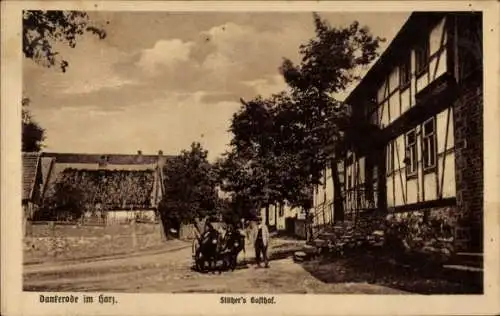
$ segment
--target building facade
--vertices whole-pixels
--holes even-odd
[[[454,250],[471,250],[478,251],[482,249],[483,180],[483,124],[482,13],[470,13],[420,12],[413,13],[379,59],[345,101],[351,106],[353,122],[352,138],[347,155],[342,159],[336,161],[346,219],[355,220],[378,210],[386,214],[386,221],[406,224],[416,239],[446,240]],[[325,184],[315,191],[315,211],[326,206],[326,213],[333,217],[334,211],[333,202],[334,198],[333,181],[328,181],[331,177],[331,167],[325,171]]]
[[[296,207],[292,207],[288,205],[284,204],[273,204],[265,208],[260,208],[260,215],[264,223],[266,223],[272,231],[276,231],[283,234],[287,233],[293,236],[294,232],[294,220],[301,219],[301,215],[300,208]]]

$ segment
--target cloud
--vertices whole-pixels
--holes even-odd
[[[240,107],[239,98],[251,99],[260,94],[265,97],[283,90],[286,86],[278,72],[283,56],[298,62],[299,45],[315,35],[310,13],[172,13],[100,12],[111,23],[106,27],[109,35],[103,42],[87,36],[74,49],[64,48],[58,50],[71,66],[65,74],[35,66],[30,62],[24,63],[23,92],[32,99],[33,115],[47,131],[48,150],[76,152],[134,152],[138,149],[153,153],[162,148],[165,153],[174,154],[188,147],[191,141],[200,141],[214,155],[223,151],[231,136],[227,132],[232,114]],[[391,26],[379,22],[387,17],[393,18],[394,14],[378,15],[368,13],[359,17],[360,22],[367,21],[376,35],[395,34],[399,29],[403,16]],[[358,18],[353,15],[332,13],[329,20],[344,24]]]
[[[281,58],[287,54],[295,44],[293,42],[286,45],[279,44],[277,40],[288,30],[282,30],[260,31],[254,27],[247,25],[239,25],[235,23],[227,23],[212,28],[202,33],[210,38],[210,43],[216,48],[214,53],[208,56],[203,65],[205,69],[210,70],[217,69],[217,71],[224,73],[230,73],[232,77],[235,77],[241,80],[249,80],[261,77],[263,75],[275,73],[281,62]],[[288,51],[279,49],[286,46]]]
[[[241,96],[239,94],[232,92],[213,92],[209,93],[205,93],[200,100],[201,102],[208,103],[214,103],[224,101],[232,101],[237,102]]]
[[[57,67],[49,69],[36,64],[30,60],[23,60],[23,84],[27,94],[30,98],[39,99],[42,97],[47,100],[62,98],[70,100],[74,95],[77,99],[80,95],[90,95],[94,93],[99,93],[104,90],[110,89],[118,91],[123,87],[135,84],[135,77],[129,77],[123,76],[115,71],[114,65],[123,61],[130,57],[128,54],[119,50],[114,47],[107,46],[105,41],[101,41],[92,37],[83,37],[78,43],[77,48],[70,48],[60,43],[55,43],[54,48],[60,55],[60,56],[68,61],[69,67],[65,73],[61,72]],[[50,102],[44,106],[56,107],[60,106],[55,102]]]
[[[184,42],[179,39],[174,39],[170,40],[158,40],[152,48],[143,50],[137,63],[138,67],[145,70],[150,73],[156,73],[160,71],[159,67],[168,67],[180,62],[185,62],[189,60],[190,53],[194,44],[193,42]]]
[[[268,76],[259,79],[248,81],[244,81],[243,84],[253,88],[257,94],[266,97],[273,95],[271,94],[276,94],[287,89],[287,85],[282,75],[278,74],[279,75]]]
[[[235,71],[238,66],[237,60],[231,59],[230,56],[224,54],[220,52],[215,52],[217,53],[210,54],[205,60],[202,65],[204,70],[210,72],[218,72],[222,75],[228,73],[228,71]]]
[[[224,151],[230,139],[228,132],[229,120],[241,104],[234,102],[220,102],[206,103],[202,99],[207,93],[203,91],[198,91],[188,96],[171,94],[163,97],[153,102],[138,103],[114,112],[103,111],[90,104],[83,107],[66,107],[55,110],[45,109],[36,111],[35,116],[43,126],[51,126],[47,131],[47,149],[72,152],[103,152],[130,153],[140,149],[145,153],[155,153],[160,149],[169,154],[175,154],[189,147],[192,141],[199,141],[204,147],[209,149],[209,158],[213,159]]]
[[[194,91],[203,91],[210,92],[202,97],[206,101],[236,101],[241,97],[250,98],[259,94],[274,93],[280,91],[284,87],[281,78],[270,78],[277,75],[277,70],[284,56],[292,57],[300,44],[307,35],[306,31],[294,30],[286,28],[272,28],[266,31],[250,25],[242,25],[232,22],[227,22],[207,29],[199,33],[197,38],[191,41],[184,41],[180,39],[159,40],[152,48],[143,50],[135,63],[123,62],[117,70],[122,76],[127,77],[137,76],[137,67],[148,71],[149,78],[142,78],[141,82],[148,85],[148,90],[176,91],[188,93]],[[252,85],[247,83],[257,79],[268,80],[264,83],[259,85]],[[155,93],[150,93],[150,98],[154,99]],[[285,39],[284,44],[277,39]]]
[[[251,25],[241,25],[234,22],[227,22],[199,31],[197,37],[190,40],[178,38],[160,38],[149,47],[129,53],[120,51],[113,47],[99,46],[100,43],[92,43],[90,51],[83,53],[83,45],[70,63],[78,66],[72,69],[73,74],[52,74],[42,81],[44,86],[34,98],[42,99],[53,108],[65,106],[85,106],[89,104],[100,104],[102,108],[112,110],[118,107],[132,106],[140,102],[151,102],[164,98],[166,94],[181,93],[187,94],[199,91],[207,91],[201,98],[207,102],[224,101],[237,102],[240,97],[252,98],[259,94],[265,94],[268,90],[276,92],[274,79],[258,85],[252,85],[247,82],[276,75],[282,57],[296,50],[302,39],[300,31],[277,28],[262,31]],[[281,43],[276,40],[284,38],[287,43]],[[36,84],[30,82],[32,91]]]
[[[127,79],[121,77],[116,75],[110,75],[104,80],[85,78],[79,81],[73,81],[71,85],[65,87],[62,91],[63,94],[88,94],[93,92],[97,92],[104,89],[116,89],[122,87],[126,85],[130,85],[134,83],[134,81]]]

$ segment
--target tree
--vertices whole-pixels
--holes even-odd
[[[29,10],[23,12],[23,53],[26,58],[30,59],[39,64],[49,68],[56,65],[60,68],[62,72],[66,72],[68,65],[67,61],[59,57],[59,53],[54,51],[53,44],[57,42],[65,43],[72,48],[76,47],[77,38],[85,33],[95,34],[101,39],[106,38],[106,32],[102,29],[91,24],[87,13],[78,11],[51,11]],[[29,102],[29,98],[23,98],[22,103],[22,151],[41,151],[45,138],[45,131],[32,117],[28,109]]]
[[[241,200],[248,204],[267,206],[276,203],[287,203],[293,206],[299,206],[307,211],[311,208],[313,186],[321,183],[322,174],[328,164],[332,164],[334,174],[337,220],[342,220],[343,211],[340,196],[340,182],[331,155],[333,149],[335,159],[343,157],[347,144],[349,127],[352,123],[348,105],[335,99],[332,95],[345,89],[349,83],[358,78],[356,71],[359,67],[367,65],[377,56],[376,51],[382,39],[373,37],[366,28],[360,28],[357,22],[352,23],[349,27],[337,29],[331,27],[315,13],[314,17],[316,37],[300,47],[301,61],[300,65],[294,65],[289,59],[284,59],[280,69],[291,91],[277,94],[265,99],[260,96],[248,102],[242,100],[242,107],[232,118],[230,130],[233,134],[231,149],[225,156],[221,176],[224,180],[223,190],[231,192],[234,200]]]
[[[254,212],[261,205],[267,201],[265,194],[265,180],[262,168],[255,163],[241,157],[234,152],[227,152],[223,160],[217,164],[217,171],[221,189],[226,192],[230,192],[230,200],[226,211],[232,214],[226,216],[234,219],[249,218],[256,216]]]
[[[316,36],[307,43],[300,46],[300,52],[302,59],[299,65],[294,65],[289,59],[284,59],[280,69],[291,91],[291,97],[294,101],[281,113],[287,123],[283,125],[292,141],[293,152],[301,168],[309,173],[309,177],[303,177],[305,186],[310,188],[321,183],[322,173],[330,163],[335,192],[335,220],[343,220],[343,204],[341,198],[340,183],[336,161],[344,156],[348,147],[349,127],[352,124],[349,105],[336,99],[333,95],[346,89],[351,82],[360,78],[357,72],[361,67],[369,65],[378,55],[377,51],[383,39],[372,35],[367,27],[360,27],[356,21],[346,28],[338,28],[332,27],[316,13],[313,16]]]
[[[196,218],[202,218],[216,215],[220,203],[216,187],[216,178],[214,172],[213,166],[208,162],[207,157],[208,152],[198,143],[192,143],[191,147],[189,151],[185,150],[179,155],[174,157],[165,167],[164,171],[165,177],[165,193],[158,209],[165,228],[179,230],[181,224],[186,224],[193,223]]]
[[[219,176],[221,180],[223,190],[232,194],[232,211],[238,213],[240,217],[252,217],[256,215],[252,213],[261,207],[267,207],[283,200],[282,180],[280,176],[282,165],[275,153],[277,147],[275,134],[279,131],[275,123],[276,109],[276,104],[279,97],[277,94],[276,100],[258,97],[248,102],[241,100],[242,105],[239,111],[233,115],[230,130],[234,136],[230,144],[231,148],[219,165]]]
[[[22,103],[22,152],[37,152],[41,150],[43,146],[43,142],[45,139],[45,130],[35,121],[33,119],[28,109],[29,103],[30,102],[28,98],[23,98]]]
[[[59,181],[55,185],[53,194],[45,200],[40,210],[37,215],[37,220],[73,220],[82,218],[85,208],[85,196],[83,191],[79,188],[63,181]]]
[[[23,12],[23,52],[25,57],[31,59],[37,63],[47,67],[52,67],[56,65],[60,68],[62,72],[65,72],[68,66],[68,62],[59,57],[59,53],[55,51],[53,46],[54,42],[60,42],[66,44],[73,49],[76,45],[78,37],[86,33],[96,34],[100,39],[106,38],[106,33],[103,29],[91,24],[88,13],[79,11],[51,11],[29,10]]]

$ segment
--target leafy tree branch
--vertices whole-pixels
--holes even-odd
[[[86,33],[95,35],[102,39],[106,38],[106,33],[103,29],[92,24],[89,18],[88,13],[79,11],[51,11],[29,10],[23,12],[23,52],[25,57],[31,59],[37,63],[46,67],[58,66],[65,73],[69,63],[58,55],[60,54],[54,50],[54,43],[59,42],[67,45],[72,48],[76,47],[78,38]]]

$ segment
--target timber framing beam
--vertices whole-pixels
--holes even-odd
[[[456,206],[457,204],[457,199],[454,197],[450,198],[446,198],[440,199],[421,202],[403,205],[389,208],[389,212],[394,212],[394,213],[414,211],[421,211],[426,209],[443,207]]]

